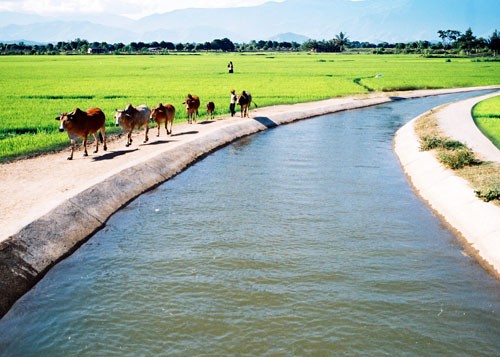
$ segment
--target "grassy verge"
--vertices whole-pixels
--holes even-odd
[[[415,124],[415,130],[420,142],[421,151],[436,150],[436,156],[443,165],[454,170],[457,175],[467,180],[471,185],[477,196],[486,202],[491,201],[500,206],[500,163],[486,162],[482,162],[477,159],[471,149],[459,142],[445,136],[438,126],[438,122],[431,113],[417,120]]]
[[[497,148],[500,149],[500,95],[478,103],[474,106],[472,113],[476,124],[486,137],[488,137]]]

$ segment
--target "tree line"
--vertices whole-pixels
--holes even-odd
[[[496,29],[489,38],[476,37],[470,28],[463,33],[456,30],[441,30],[437,32],[441,42],[417,41],[405,43],[394,43],[382,42],[377,44],[368,42],[350,41],[346,33],[341,32],[330,40],[308,40],[301,44],[294,41],[258,41],[254,40],[247,43],[233,43],[229,38],[215,39],[211,42],[197,43],[175,43],[166,41],[140,42],[132,42],[128,44],[118,43],[110,44],[106,42],[91,42],[78,38],[72,41],[61,41],[54,43],[29,45],[24,43],[0,43],[0,55],[48,55],[71,54],[167,54],[173,52],[200,52],[204,51],[221,52],[291,51],[326,52],[361,51],[370,51],[377,54],[392,53],[410,54],[411,53],[432,55],[439,54],[473,55],[477,54],[498,56],[500,46],[500,34]]]

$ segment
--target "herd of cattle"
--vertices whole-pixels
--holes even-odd
[[[56,118],[60,123],[59,131],[66,131],[71,141],[71,153],[67,160],[72,160],[77,138],[83,137],[84,156],[88,156],[87,147],[86,148],[88,135],[93,134],[96,144],[96,148],[94,153],[98,153],[99,141],[103,144],[104,151],[107,150],[105,131],[105,115],[101,109],[97,108],[91,108],[85,111],[76,108],[72,113],[62,113]],[[158,130],[157,136],[160,136],[160,127],[164,123],[167,135],[171,135],[175,113],[175,107],[171,104],[160,104],[152,109],[145,105],[140,105],[135,107],[130,104],[123,110],[116,110],[115,114],[116,126],[122,126],[123,130],[128,133],[126,147],[130,146],[132,142],[132,133],[135,128],[145,128],[145,137],[144,142],[148,142],[149,122],[155,120]],[[183,103],[186,109],[189,124],[196,123],[196,119],[199,114],[200,100],[198,96],[188,94],[186,99]],[[241,117],[249,117],[248,110],[252,101],[251,93],[243,93],[237,97],[237,102],[241,110]],[[211,101],[206,104],[207,115],[210,119],[214,119],[215,104]]]

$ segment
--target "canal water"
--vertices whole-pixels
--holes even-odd
[[[472,96],[470,93],[401,101],[376,107],[333,114],[276,128],[238,141],[206,157],[176,177],[134,201],[113,216],[107,225],[71,256],[60,263],[0,321],[0,356],[293,356],[370,355],[411,356],[462,355],[489,356],[500,355],[500,284],[466,254],[457,239],[413,193],[391,148],[395,131],[410,119],[439,104]]]

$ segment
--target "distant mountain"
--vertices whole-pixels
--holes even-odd
[[[9,12],[0,12],[0,42],[22,38],[40,42],[54,42],[79,38],[91,41],[121,42],[125,43],[142,41],[203,42],[226,37],[235,42],[248,42],[252,40],[303,41],[310,38],[320,40],[333,38],[342,31],[352,40],[375,42],[405,42],[419,40],[438,40],[437,31],[449,29],[464,31],[471,27],[475,36],[489,37],[495,29],[500,29],[498,18],[500,11],[500,0],[435,0],[431,1],[413,0],[287,0],[283,2],[269,2],[259,6],[245,7],[198,9],[187,9],[152,15],[134,21],[122,16],[103,14],[88,16],[75,15],[57,19]]]
[[[43,45],[47,44],[45,43],[21,39],[17,39],[15,40],[5,41],[2,43],[9,44],[21,44],[21,43],[28,46]]]
[[[54,22],[38,23],[27,25],[9,25],[4,27],[0,27],[0,42],[22,38],[44,43],[63,41],[70,41],[77,38],[86,39],[90,41],[104,41],[112,43],[119,42],[126,40],[132,41],[139,35],[120,28],[110,27],[89,22],[56,21]]]
[[[309,40],[309,37],[289,32],[288,33],[284,33],[273,36],[268,39],[270,40],[280,42],[296,42],[300,44],[301,44]]]

